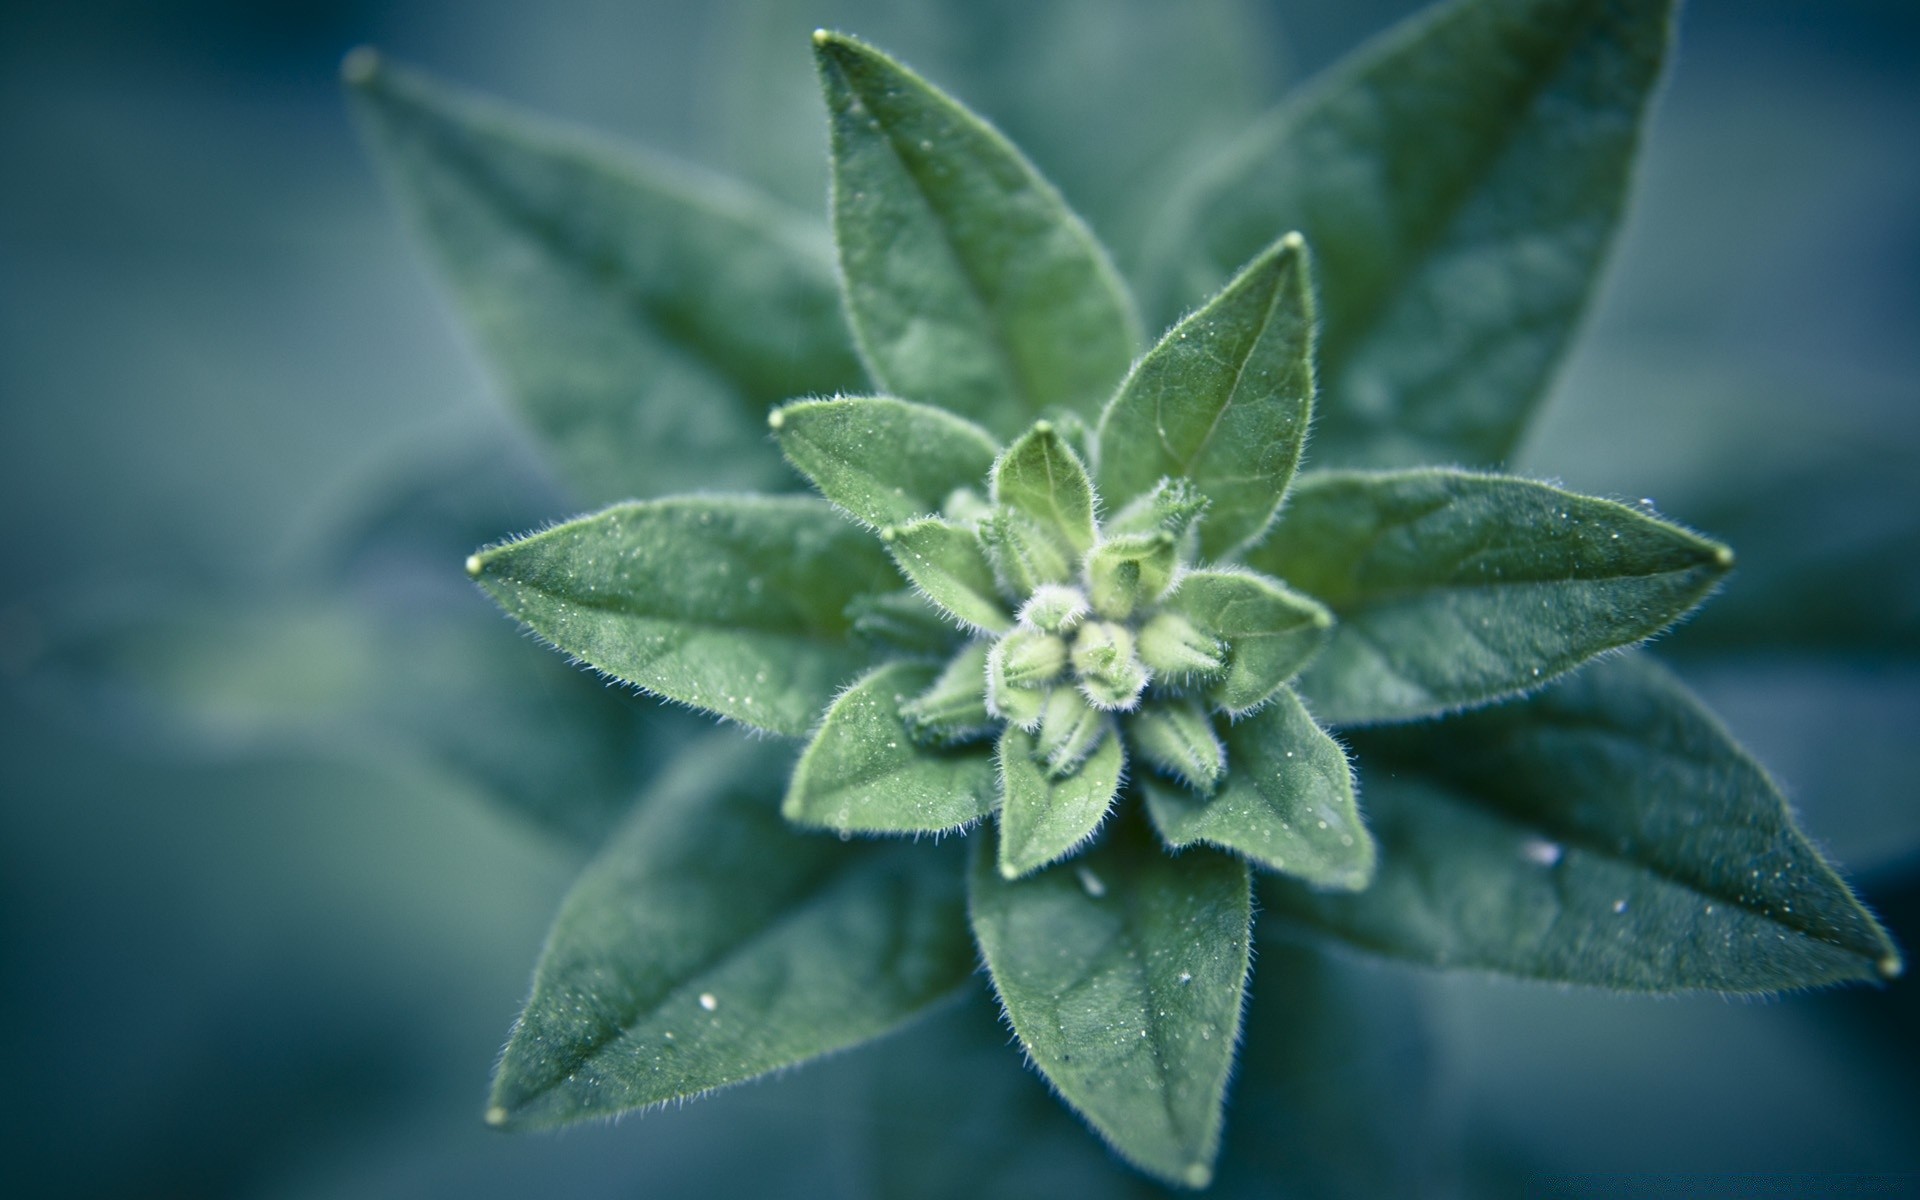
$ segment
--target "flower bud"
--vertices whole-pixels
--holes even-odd
[[[1082,695],[1097,708],[1112,710],[1132,709],[1148,683],[1149,672],[1136,655],[1134,637],[1125,627],[1112,622],[1096,621],[1083,624],[1076,635],[1071,653],[1071,659]]]
[[[1192,702],[1155,700],[1126,718],[1129,745],[1135,754],[1149,764],[1203,794],[1210,793],[1226,773],[1226,753],[1206,713]]]
[[[1172,533],[1161,530],[1149,534],[1129,535],[1104,541],[1089,553],[1086,563],[1090,602],[1095,612],[1112,620],[1124,620],[1165,593],[1177,566],[1176,539]]]
[[[1070,776],[1098,746],[1108,731],[1109,718],[1089,705],[1076,690],[1062,687],[1053,689],[1047,697],[1039,725],[1038,744],[1050,773],[1056,777]]]
[[[1218,673],[1225,667],[1224,646],[1220,641],[1196,629],[1188,620],[1172,612],[1162,611],[1151,618],[1141,627],[1137,636],[1138,654],[1155,676],[1163,680],[1208,677]]]
[[[986,705],[988,645],[983,642],[973,642],[960,650],[927,691],[901,705],[900,714],[911,735],[922,744],[945,745],[974,739],[991,731],[994,723]]]
[[[1018,618],[1021,623],[1052,633],[1063,634],[1072,630],[1088,613],[1089,607],[1084,595],[1078,588],[1069,585],[1049,584],[1037,588],[1020,610]]]

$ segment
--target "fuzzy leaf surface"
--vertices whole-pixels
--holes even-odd
[[[929,601],[966,626],[1000,633],[1012,627],[1012,620],[998,597],[998,583],[978,537],[969,528],[931,517],[889,530],[885,540],[899,568]]]
[[[535,973],[533,993],[513,1032],[494,1082],[489,1120],[513,1127],[544,1127],[691,1096],[881,1035],[952,992],[974,969],[957,878],[961,864],[925,861],[952,852],[929,846],[844,845],[831,838],[799,836],[776,815],[768,787],[781,768],[782,747],[719,736],[697,744],[583,874],[563,905]]]
[[[1016,878],[1058,860],[1092,837],[1104,820],[1118,793],[1127,761],[1122,741],[1116,732],[1109,729],[1093,753],[1066,778],[1052,778],[1041,758],[1040,745],[1035,735],[1009,723],[1003,730],[997,749],[1002,791],[998,868],[1007,878]]]
[[[780,407],[771,419],[777,441],[788,460],[814,484],[826,499],[865,523],[878,527],[905,523],[939,513],[947,497],[957,488],[981,486],[1000,449],[980,427],[937,408],[881,396],[801,401]]]
[[[1175,849],[1203,841],[1242,855],[1261,866],[1319,888],[1354,890],[1366,887],[1374,871],[1375,847],[1359,815],[1345,750],[1314,722],[1290,688],[1284,688],[1256,715],[1236,723],[1226,733],[1228,774],[1211,796],[1201,796],[1186,788],[1149,779],[1145,785],[1148,812],[1165,841]]]
[[[993,500],[1025,515],[1045,531],[1063,541],[1075,561],[1093,546],[1095,535],[1094,490],[1085,468],[1060,434],[1048,423],[1041,423],[1014,442],[994,466],[992,486]]]
[[[999,797],[995,758],[984,746],[939,751],[920,747],[900,716],[900,706],[926,690],[940,674],[939,667],[917,663],[894,663],[878,667],[841,694],[828,709],[821,726],[794,769],[782,811],[790,821],[845,832],[878,833],[932,833],[962,827],[990,814]]]
[[[1130,298],[1102,248],[1055,191],[1005,138],[901,65],[866,45],[834,33],[816,36],[816,57],[826,98],[831,132],[833,221],[853,330],[877,383],[895,395],[944,407],[1009,438],[1046,410],[1061,409],[1092,416],[1126,370],[1138,339]]]
[[[812,498],[714,497],[677,498],[620,505],[475,555],[476,578],[501,606],[560,649],[606,673],[658,694],[774,733],[805,734],[842,684],[867,665],[871,650],[851,637],[847,606],[855,597],[896,588],[898,576],[872,536]]]
[[[1430,461],[1493,466],[1507,459],[1578,325],[1621,218],[1647,105],[1671,43],[1673,0],[1456,0],[1406,21],[1252,130],[1194,178],[1158,234],[1164,313],[1193,302],[1283,231],[1301,229],[1317,253],[1321,277],[1320,405],[1314,443],[1315,462],[1329,466],[1403,466]]]
[[[1424,963],[1640,991],[1708,990],[1758,992],[1872,978],[1898,970],[1899,955],[1884,932],[1796,827],[1784,799],[1763,771],[1688,692],[1644,655],[1601,661],[1534,697],[1430,725],[1367,732],[1356,737],[1370,819],[1382,843],[1379,873],[1367,891],[1351,897],[1322,896],[1276,879],[1266,907],[1351,944]]]
[[[1297,686],[1321,720],[1338,725],[1422,718],[1534,688],[1598,654],[1660,633],[1705,598],[1733,565],[1727,548],[1634,508],[1524,480],[1447,470],[1378,473],[1336,472],[1304,475],[1275,534],[1249,555],[1250,565],[1279,575],[1326,603],[1339,617],[1325,651],[1304,672]]]
[[[1059,1092],[1129,1161],[1168,1182],[1198,1188],[1209,1182],[1220,1138],[1223,1097],[1238,1032],[1249,959],[1250,887],[1247,866],[1234,858],[1201,848],[1171,859],[1138,821],[1126,820],[1082,857],[1018,881],[1002,879],[984,838],[974,854],[969,899],[973,928],[1007,1015],[1025,1051]]]
[[[1212,501],[1200,529],[1203,558],[1218,559],[1260,536],[1280,506],[1301,455],[1312,410],[1314,309],[1306,248],[1297,238],[1286,238],[1262,253],[1202,308],[1176,325],[1133,369],[1101,417],[1098,433],[1099,490],[1110,504],[1120,505],[1150,491],[1162,477],[1188,478]]]
[[[1221,709],[1237,717],[1261,706],[1318,653],[1326,641],[1331,618],[1324,607],[1273,580],[1249,571],[1208,571],[1185,574],[1168,605],[1205,633],[1227,641],[1232,648],[1225,676],[1208,687],[1207,697]]]
[[[797,394],[860,390],[863,374],[841,313],[830,245],[815,224],[735,185],[640,156],[513,113],[369,56],[355,56],[347,69],[356,105],[396,193],[511,399],[566,482],[592,504],[690,489],[778,487],[786,483],[763,434],[770,405]]]

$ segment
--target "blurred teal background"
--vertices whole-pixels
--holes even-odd
[[[0,8],[0,448],[0,1029],[0,1180],[10,1196],[961,1195],[1004,1156],[1033,1190],[1144,1186],[1107,1166],[1092,1138],[1066,1129],[979,1004],[960,1005],[886,1043],[669,1112],[553,1136],[500,1137],[478,1121],[490,1066],[521,1000],[544,931],[599,819],[490,803],[464,764],[486,758],[490,689],[531,670],[545,687],[511,714],[564,723],[592,681],[555,669],[468,589],[458,563],[475,544],[571,511],[522,444],[382,194],[338,95],[337,60],[363,41],[450,79],[729,171],[819,208],[817,115],[782,98],[807,78],[806,30],[837,23],[891,48],[1002,121],[1118,243],[1140,218],[1128,185],[1178,139],[1144,107],[1129,145],[1061,134],[1114,96],[1208,80],[1222,130],[1414,5],[1293,0],[1202,34],[1226,59],[1128,77],[1099,4],[875,5],[744,0],[720,4],[104,1]],[[1602,300],[1521,465],[1585,491],[1639,498],[1736,545],[1741,574],[1662,649],[1784,783],[1806,821],[1912,951],[1920,928],[1920,9],[1906,0],[1697,0],[1683,14],[1681,54],[1653,126],[1633,214]],[[1634,1000],[1339,960],[1323,968],[1276,943],[1255,970],[1256,1016],[1326,1002],[1352,1016],[1359,1041],[1270,1048],[1293,1094],[1235,1097],[1229,1145],[1309,1195],[1505,1192],[1545,1172],[1602,1195],[1612,1173],[1679,1173],[1674,1194],[1748,1195],[1725,1172],[1797,1172],[1810,1189],[1854,1172],[1920,1193],[1915,985],[1755,1002]],[[697,724],[667,717],[620,762],[574,762],[586,788],[612,786]],[[1070,111],[1049,139],[983,89],[1022,83]],[[1177,33],[1231,6],[1132,5]],[[490,629],[506,665],[471,662],[454,627]],[[757,75],[739,65],[767,45],[791,47],[792,76]],[[648,701],[589,696],[608,721]],[[205,645],[229,650],[219,672],[197,667]],[[979,1194],[1011,1194],[1011,1167]]]

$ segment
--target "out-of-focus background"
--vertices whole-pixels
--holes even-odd
[[[465,588],[459,560],[476,543],[571,511],[528,453],[382,193],[336,85],[339,57],[360,42],[487,92],[757,180],[801,206],[822,207],[818,115],[804,103],[810,27],[837,23],[894,50],[1004,123],[1116,242],[1140,220],[1132,185],[1176,149],[1182,112],[1252,113],[1415,5],[1403,2],[1032,4],[351,0],[83,0],[0,7],[0,792],[0,1189],[13,1196],[954,1195],[1132,1185],[1085,1135],[1042,1136],[1053,1109],[979,1005],[960,1005],[882,1044],[671,1111],[553,1136],[497,1136],[478,1120],[490,1067],[596,817],[513,805],[512,764],[539,760],[591,681],[558,672]],[[1584,490],[1640,498],[1734,543],[1743,567],[1723,596],[1661,649],[1784,783],[1806,821],[1911,950],[1920,934],[1920,10],[1908,0],[1695,0],[1648,144],[1634,209],[1603,298],[1521,465]],[[1769,1179],[1920,1191],[1915,984],[1756,1002],[1632,999],[1340,961],[1323,968],[1275,944],[1256,967],[1256,1021],[1286,1022],[1284,987],[1363,1017],[1350,1044],[1269,1047],[1292,1094],[1234,1097],[1229,1142],[1298,1194],[1479,1193],[1547,1177],[1581,1195],[1648,1178],[1678,1194],[1746,1195]],[[651,743],[619,763],[565,761],[589,791],[645,767]],[[1120,144],[1078,132],[1129,94],[1132,137]],[[1022,123],[1042,101],[1065,112],[1051,131]],[[456,627],[497,637],[498,669]],[[1364,1147],[1347,1111],[1386,1123]],[[527,670],[545,691],[505,695]]]

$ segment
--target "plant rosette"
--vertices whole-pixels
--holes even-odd
[[[1212,1180],[1249,973],[1254,902],[1296,932],[1418,962],[1641,991],[1755,992],[1896,974],[1893,944],[1796,828],[1772,782],[1676,682],[1631,648],[1701,604],[1734,564],[1729,549],[1645,510],[1490,471],[1414,463],[1503,461],[1572,333],[1617,223],[1644,108],[1671,35],[1667,3],[1460,0],[1396,30],[1236,143],[1167,206],[1148,273],[1162,293],[1206,298],[1144,348],[1134,298],[1098,240],[1012,143],[879,50],[837,33],[814,36],[831,129],[833,262],[822,264],[804,230],[755,198],[613,164],[595,148],[544,135],[365,56],[347,70],[397,183],[552,452],[591,493],[626,439],[756,453],[745,425],[716,407],[704,429],[656,418],[552,400],[554,379],[632,367],[691,412],[721,385],[821,497],[716,493],[631,501],[474,554],[467,569],[504,609],[563,652],[612,678],[804,747],[723,738],[688,751],[601,852],[566,903],[496,1077],[490,1121],[532,1127],[660,1103],[738,1081],[886,1032],[965,985],[980,960],[1031,1064],[1125,1159],[1165,1182],[1200,1188]],[[644,338],[602,336],[598,305],[639,310]],[[1345,730],[1368,783],[1363,821],[1348,749],[1328,729]],[[889,840],[966,833],[965,849]],[[720,483],[767,473],[719,461]]]

